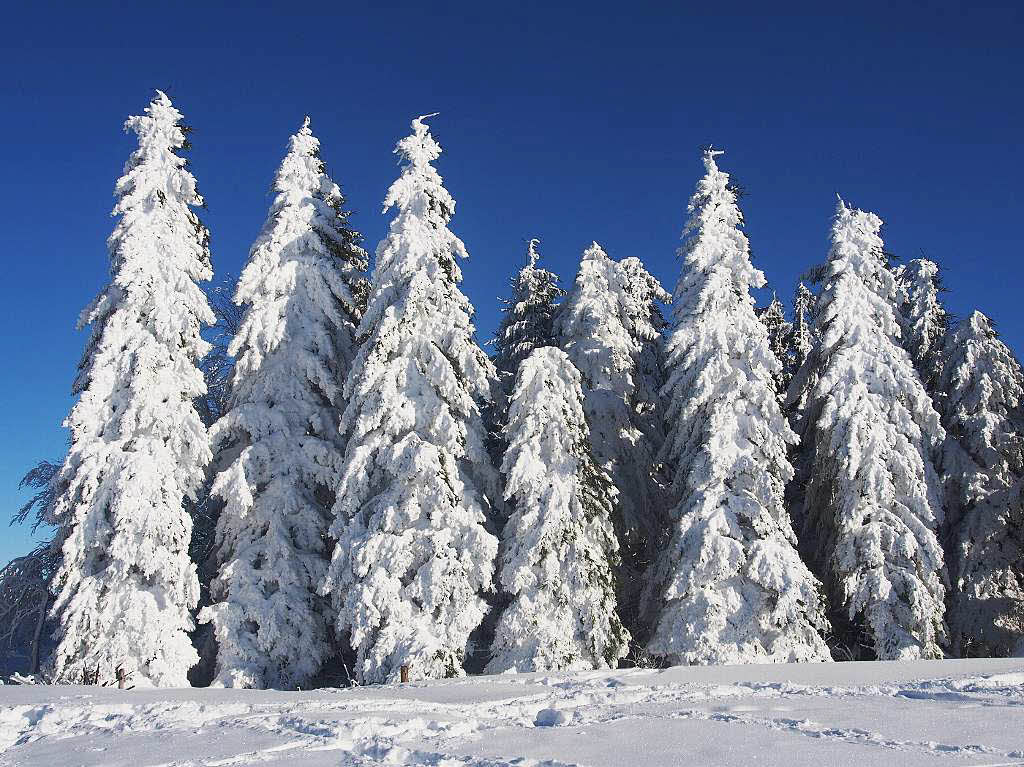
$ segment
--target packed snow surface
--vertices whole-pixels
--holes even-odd
[[[428,765],[436,767],[533,767],[649,765],[858,765],[1024,765],[1024,659],[698,667],[557,674],[521,674],[303,692],[220,689],[135,689],[42,686],[0,687],[0,764],[24,767],[90,765],[142,767],[268,765]]]

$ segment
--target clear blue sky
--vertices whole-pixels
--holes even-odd
[[[962,314],[977,306],[995,318],[1011,347],[1024,350],[1019,271],[1024,241],[1019,223],[1024,160],[1022,11],[1011,4],[845,3],[842,11],[822,12],[820,3],[763,12],[761,3],[714,4],[728,11],[687,11],[697,3],[595,2],[582,3],[278,3],[273,6],[167,3],[134,8],[89,4],[8,4],[2,35],[0,229],[4,264],[0,450],[0,512],[5,518],[24,498],[15,485],[24,471],[40,458],[60,459],[67,438],[60,424],[70,405],[69,386],[85,337],[73,328],[77,315],[106,279],[112,187],[133,144],[120,123],[146,105],[156,87],[166,90],[194,128],[192,166],[207,202],[216,271],[236,275],[267,212],[267,189],[289,136],[310,113],[330,170],[346,192],[371,250],[387,227],[379,205],[397,170],[391,150],[416,114],[439,111],[432,128],[446,150],[438,166],[459,206],[452,227],[468,244],[464,289],[477,307],[481,339],[489,338],[497,319],[496,306],[530,236],[541,237],[543,263],[571,281],[580,251],[595,238],[615,257],[640,256],[671,290],[678,270],[674,255],[688,197],[700,173],[699,148],[710,142],[727,150],[720,163],[749,190],[743,201],[756,262],[788,302],[800,272],[823,258],[836,193],[883,216],[889,248],[905,260],[924,252],[945,266],[952,310]],[[28,531],[2,527],[0,562],[28,548]]]

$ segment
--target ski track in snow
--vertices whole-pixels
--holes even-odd
[[[821,764],[825,747],[829,763],[867,765],[881,764],[1024,765],[1024,660],[764,667],[731,667],[494,676],[388,686],[288,693],[226,690],[118,690],[75,687],[0,687],[0,764],[21,766],[126,765],[133,767],[234,767],[238,765],[420,765],[434,767],[563,767],[592,764],[707,764],[721,754],[724,764]],[[594,742],[607,737],[613,746],[595,757]],[[665,738],[644,736],[651,727]]]

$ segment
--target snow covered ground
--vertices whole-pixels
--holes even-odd
[[[201,765],[427,765],[438,767],[681,765],[858,765],[1024,765],[1024,659],[711,667],[484,677],[338,690],[264,692],[215,689],[134,690],[76,687],[0,687],[0,764],[20,767],[90,765],[141,767]]]

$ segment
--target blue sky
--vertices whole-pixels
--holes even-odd
[[[397,170],[391,148],[416,114],[440,111],[431,124],[445,151],[438,166],[459,206],[452,227],[468,244],[464,289],[477,307],[481,339],[489,338],[497,322],[497,303],[531,236],[541,237],[543,263],[571,281],[581,250],[595,238],[615,257],[638,256],[672,289],[678,269],[674,256],[688,197],[700,173],[699,148],[710,142],[727,150],[719,163],[748,189],[743,204],[756,263],[788,302],[800,272],[823,258],[836,193],[883,216],[888,247],[904,260],[925,253],[945,267],[952,311],[963,314],[978,306],[996,320],[1005,339],[1018,351],[1024,343],[1018,270],[1024,239],[1019,224],[1024,158],[1022,12],[1013,5],[922,3],[801,5],[726,3],[727,12],[688,10],[689,3],[342,3],[229,6],[181,3],[132,8],[90,4],[19,4],[6,9],[0,56],[1,241],[3,258],[0,397],[5,405],[0,436],[0,513],[5,517],[24,500],[16,481],[39,458],[60,458],[67,437],[59,425],[71,404],[69,386],[85,337],[74,329],[77,315],[105,281],[113,185],[132,146],[120,123],[144,107],[156,87],[166,90],[194,128],[191,162],[206,201],[217,275],[237,274],[270,204],[267,189],[288,137],[309,113],[330,170],[347,194],[371,250],[387,227],[379,205]],[[0,562],[29,547],[28,530],[0,528]]]

